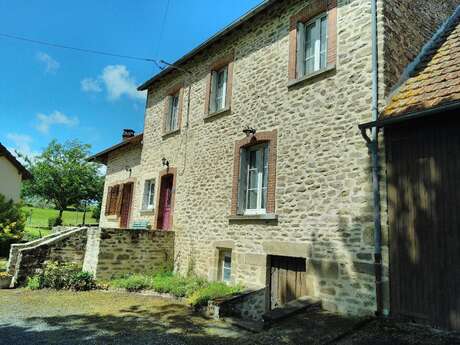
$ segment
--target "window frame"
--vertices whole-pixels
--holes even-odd
[[[232,281],[233,262],[232,257],[232,250],[230,249],[224,248],[220,248],[219,251],[219,263],[218,261],[219,269],[219,281],[224,282],[222,283],[230,284]],[[229,260],[229,267],[226,267],[226,262],[227,264],[226,258],[230,259]],[[226,272],[229,271],[229,275],[227,279],[226,278]]]
[[[182,121],[183,103],[184,90],[182,85],[178,85],[170,90],[167,95],[165,102],[165,105],[163,121],[163,135],[166,136],[173,133],[180,131]],[[171,128],[172,119],[173,119],[174,100],[177,96],[176,118],[175,123],[176,124],[175,128]]]
[[[231,218],[236,216],[243,217],[248,217],[274,215],[275,211],[276,174],[277,140],[277,129],[271,131],[259,132],[252,136],[246,137],[240,140],[236,141],[234,152],[234,163],[231,206],[230,215]],[[268,163],[267,176],[267,183],[265,207],[263,214],[250,211],[246,212],[245,202],[246,194],[243,195],[242,185],[244,187],[247,175],[241,173],[241,168],[244,161],[244,156],[247,149],[260,144],[266,144],[268,148],[267,165]]]
[[[245,156],[247,162],[243,162],[246,166],[247,175],[246,179],[244,215],[261,215],[267,213],[267,184],[264,188],[265,176],[268,182],[268,167],[269,147],[269,143],[264,143],[250,146],[245,148],[246,152]],[[256,158],[257,186],[256,188],[250,188],[250,180],[251,170],[255,171],[251,166],[251,152],[256,152]],[[257,208],[248,208],[250,201],[250,192],[255,189],[257,193],[256,202]],[[262,156],[257,163],[257,152],[261,152]],[[265,192],[265,205],[263,205],[264,194]],[[265,163],[267,163],[267,167],[265,167]]]
[[[223,112],[228,111],[231,109],[233,82],[233,76],[234,54],[232,53],[216,61],[210,66],[207,81],[205,101],[205,117],[211,116],[215,114],[219,114]],[[217,97],[217,81],[218,73],[223,71],[225,78],[224,85],[222,89],[222,94],[220,99],[222,99],[220,108],[216,105]]]
[[[307,5],[294,15],[290,17],[289,50],[289,54],[288,73],[289,77],[288,88],[298,82],[328,71],[335,69],[337,58],[337,0],[311,0]],[[327,18],[326,29],[327,33],[324,50],[320,49],[320,58],[322,50],[324,54],[325,59],[323,67],[319,61],[320,68],[306,74],[306,70],[302,71],[304,63],[301,61],[301,57],[306,55],[306,47],[300,39],[302,37],[302,30],[305,34],[303,41],[306,41],[306,32],[305,28],[317,20],[321,20],[325,15]],[[304,52],[301,54],[298,52]]]
[[[297,41],[301,43],[297,47],[297,54],[296,58],[298,62],[297,78],[301,78],[320,71],[327,68],[328,37],[328,13],[326,12],[315,17],[306,23],[301,22],[297,23],[299,27],[297,33]],[[308,27],[312,26],[313,23],[314,25],[315,34],[313,48],[313,54],[310,56],[313,61],[313,66],[312,70],[308,70],[308,65],[307,61],[310,57],[307,55]],[[322,38],[322,21],[325,17],[326,21],[326,34],[323,43]],[[321,62],[321,56],[323,51],[324,53],[324,62],[322,66]],[[303,29],[299,30],[302,25]]]
[[[155,198],[156,194],[155,189],[156,191],[156,179],[154,178],[149,178],[151,179],[146,179],[144,182],[144,189],[142,201],[142,211],[147,211],[151,212],[155,210],[156,199]],[[147,184],[149,184],[149,188],[147,191]],[[151,204],[150,202],[151,199]]]

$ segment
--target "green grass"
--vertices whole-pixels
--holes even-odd
[[[60,211],[53,209],[44,209],[32,207],[23,207],[30,215],[27,219],[27,223],[26,224],[30,227],[48,227],[48,218],[58,217]],[[63,225],[77,225],[82,223],[83,217],[83,212],[75,211],[64,211],[63,216]],[[91,211],[88,211],[86,217],[86,223],[96,223],[99,221],[92,217]]]
[[[206,305],[209,300],[237,293],[242,291],[242,286],[230,286],[221,282],[209,282],[203,279],[195,277],[181,277],[172,273],[166,272],[149,275],[137,274],[111,280],[109,286],[117,288],[123,288],[129,291],[137,291],[145,289],[150,289],[160,293],[169,293],[176,297],[186,297],[189,304],[195,307]]]

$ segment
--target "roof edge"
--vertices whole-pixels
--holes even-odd
[[[32,174],[16,159],[7,148],[0,143],[0,157],[4,157],[13,165],[14,165],[21,175],[23,180],[27,180],[32,178]]]
[[[143,137],[143,132],[141,133],[136,135],[126,140],[112,146],[106,149],[87,158],[86,160],[90,162],[97,162],[102,164],[106,164],[107,162],[107,158],[108,154],[119,149],[124,147],[130,144],[135,144],[142,143]]]
[[[177,69],[173,66],[178,66],[184,63],[190,59],[209,46],[217,41],[224,36],[237,28],[242,24],[267,8],[271,5],[278,1],[276,0],[264,0],[264,1],[250,10],[242,16],[237,19],[216,33],[199,45],[184,55],[173,63],[172,62],[172,66],[168,67],[157,74],[142,84],[137,88],[138,91],[142,91],[146,90],[155,82],[159,80],[168,74]]]

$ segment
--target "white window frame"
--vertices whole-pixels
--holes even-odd
[[[328,39],[329,35],[328,28],[328,22],[329,18],[327,12],[320,15],[305,23],[299,22],[297,26],[297,77],[300,78],[319,71],[326,68],[328,63],[327,61]],[[307,56],[307,29],[310,25],[314,24],[314,35],[313,39],[314,43],[314,51],[312,56]],[[326,20],[326,32],[323,43],[321,39],[321,24],[324,17]],[[313,58],[313,70],[307,71],[307,62]],[[321,55],[324,54],[324,62],[321,66]]]
[[[230,250],[225,249],[221,249],[220,260],[221,260],[220,264],[221,274],[220,280],[226,283],[230,283],[232,278],[232,251]],[[230,266],[226,268],[226,258],[230,258]],[[225,279],[225,273],[226,271],[230,271],[230,273],[228,279]]]
[[[222,66],[222,68],[212,71],[211,78],[210,112],[213,113],[222,110],[226,108],[227,98],[228,76],[228,65]],[[221,72],[223,75],[223,84],[221,89],[219,91],[218,84],[218,79]],[[220,91],[220,94],[217,92]]]
[[[165,127],[166,132],[169,132],[177,130],[179,125],[179,121],[178,119],[179,115],[180,99],[180,91],[177,92],[169,96],[169,105],[167,117],[166,122],[166,129]],[[175,106],[175,100],[177,100],[177,104]]]
[[[146,179],[144,185],[144,190],[142,204],[142,210],[151,211],[153,211],[155,206],[155,191],[156,183],[155,179]]]
[[[257,215],[266,214],[266,209],[268,190],[268,175],[266,178],[267,182],[267,186],[263,187],[264,177],[264,173],[269,174],[268,169],[269,171],[268,163],[269,147],[268,143],[264,143],[264,144],[252,146],[246,149],[247,161],[246,160],[247,168],[246,184],[245,189],[246,189],[245,196],[245,206],[244,215]],[[256,168],[258,177],[256,191],[257,189],[257,207],[254,209],[248,209],[250,195],[249,191],[255,188],[250,189],[250,174],[251,170],[255,170],[250,168],[250,151],[262,151],[262,156],[257,167]],[[262,196],[265,192],[265,207],[262,207]],[[265,168],[264,163],[266,160],[267,168]],[[267,157],[264,156],[267,154]]]

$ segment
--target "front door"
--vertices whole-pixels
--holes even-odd
[[[162,177],[161,182],[160,194],[158,215],[157,222],[157,229],[165,230],[169,230],[171,228],[172,210],[172,204],[173,182],[174,177],[171,173]]]
[[[270,256],[271,273],[270,282],[271,299],[270,303],[272,309],[282,306],[291,301],[307,295],[306,280],[306,258],[300,258],[280,256]]]
[[[122,228],[127,228],[129,223],[129,219],[131,207],[133,190],[133,183],[128,183],[123,185],[122,192],[122,197],[120,215],[121,213],[120,226]]]

